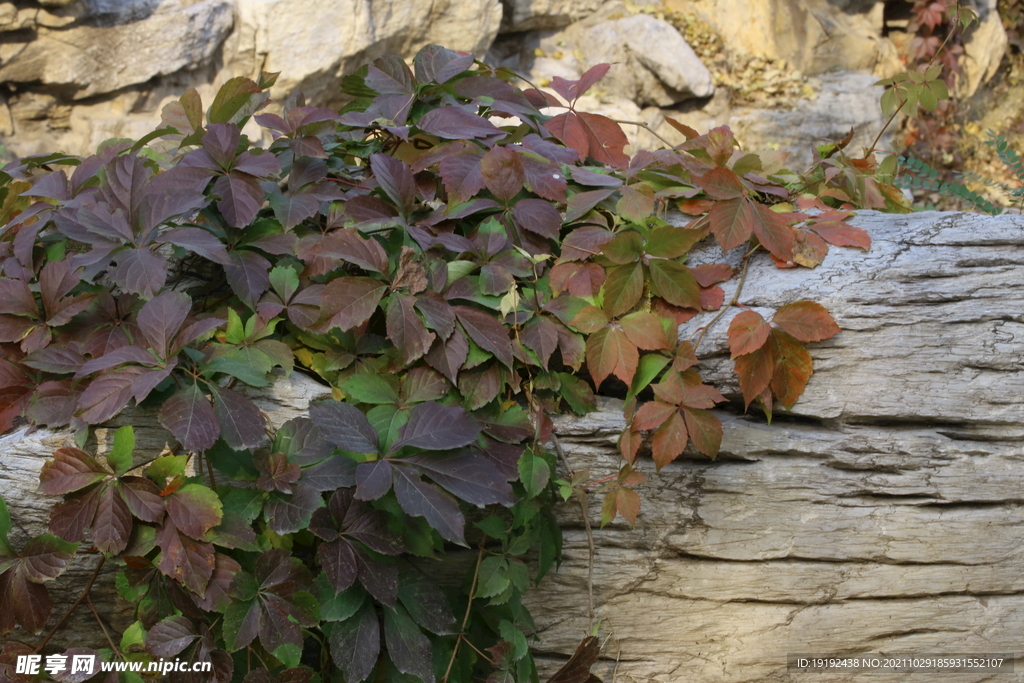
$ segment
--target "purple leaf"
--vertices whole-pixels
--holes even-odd
[[[170,397],[163,405],[159,414],[159,423],[169,430],[187,451],[200,453],[213,446],[220,433],[220,428],[213,408],[200,390],[197,384],[192,384]]]
[[[377,661],[380,649],[380,630],[377,614],[371,603],[365,602],[359,611],[347,620],[332,625],[329,637],[331,656],[334,663],[341,671],[346,681],[359,683],[369,677]]]
[[[438,167],[448,198],[449,205],[458,205],[468,201],[484,187],[484,180],[481,170],[480,163],[484,153],[479,150],[472,149],[448,156],[441,160]]]
[[[392,201],[402,208],[403,215],[408,215],[415,206],[416,190],[416,182],[410,167],[404,162],[389,155],[380,153],[371,155],[370,159],[373,172],[381,187]]]
[[[232,449],[239,450],[257,447],[265,438],[266,419],[258,407],[247,397],[233,390],[224,388],[213,389],[215,400],[215,412],[221,428],[221,436]]]
[[[186,484],[169,495],[164,500],[168,516],[179,531],[194,539],[200,539],[211,529],[221,523],[223,506],[220,499],[212,489],[199,484]]]
[[[378,449],[378,436],[366,417],[360,410],[349,404],[336,401],[321,401],[310,405],[309,413],[311,418],[320,431],[324,439],[341,449],[359,453],[376,453]]]
[[[357,554],[358,574],[360,582],[375,600],[389,606],[394,606],[397,600],[398,582],[398,570],[394,565],[369,560],[365,554],[361,552]]]
[[[138,294],[147,299],[154,297],[164,285],[167,273],[167,263],[163,256],[147,248],[133,248],[115,252],[113,259],[117,264],[111,273],[111,278],[127,292]]]
[[[271,264],[262,256],[253,251],[245,250],[228,252],[232,264],[224,266],[226,279],[234,292],[244,303],[254,310],[257,302],[270,285],[268,272]]]
[[[438,338],[424,358],[427,363],[455,384],[457,380],[459,371],[468,356],[469,345],[465,335],[457,328],[445,342]]]
[[[301,482],[306,485],[318,491],[332,491],[344,487],[350,487],[355,485],[355,462],[343,456],[329,458],[303,470]]]
[[[182,292],[167,291],[147,302],[138,313],[136,321],[140,329],[153,350],[163,359],[168,358],[168,351],[172,340],[183,324],[191,308],[191,298]],[[141,360],[133,360],[133,362],[146,362]]]
[[[449,49],[436,45],[427,45],[418,52],[414,58],[414,66],[417,80],[423,83],[431,81],[442,84],[454,77],[470,69],[474,63],[474,57],[470,54],[463,55]]]
[[[319,429],[309,418],[299,417],[285,422],[277,431],[275,446],[283,452],[291,462],[304,466],[319,462],[330,456],[334,447],[323,438]]]
[[[343,331],[347,331],[362,324],[373,314],[387,288],[385,284],[375,279],[363,277],[342,277],[331,281],[324,289],[321,300],[321,309],[327,320],[324,327],[328,330],[337,327]]]
[[[168,617],[153,625],[146,635],[146,649],[152,654],[158,657],[173,657],[181,652],[199,637],[192,622],[186,617],[178,615]]]
[[[360,500],[376,500],[383,496],[392,488],[392,465],[386,460],[378,460],[359,464],[356,469],[355,478],[356,482],[355,497]]]
[[[389,657],[400,672],[416,676],[425,683],[434,683],[431,642],[422,632],[401,606],[384,610],[384,632]]]
[[[510,369],[512,365],[512,346],[508,336],[508,331],[493,315],[465,306],[454,306],[455,313],[466,332],[481,348],[494,354],[497,359]]]
[[[175,245],[188,250],[220,265],[226,265],[231,262],[223,243],[212,234],[203,229],[194,227],[179,227],[162,233],[158,241]]]
[[[56,504],[51,510],[49,522],[49,529],[65,541],[78,542],[84,538],[85,528],[91,524],[96,512],[101,487],[95,487],[86,491],[66,496],[64,502]]]
[[[75,555],[76,547],[73,543],[68,543],[50,534],[43,534],[30,539],[24,546],[21,552],[20,570],[30,582],[39,583],[57,578],[64,572]]]
[[[290,230],[312,216],[316,214],[320,206],[320,201],[311,195],[307,194],[302,194],[290,197],[284,195],[279,192],[276,192],[270,196],[269,202],[275,216],[286,230]]]
[[[281,171],[280,163],[277,158],[273,153],[254,149],[245,152],[238,157],[234,165],[234,169],[248,174],[262,178],[273,175],[278,175]]]
[[[293,163],[288,179],[289,192],[293,193],[310,184],[321,180],[327,176],[328,167],[326,162],[320,159],[315,159],[296,154],[297,157]],[[292,140],[293,150],[296,141]]]
[[[213,574],[215,563],[215,552],[212,544],[199,542],[180,534],[174,524],[166,523],[157,531],[156,542],[162,551],[157,567],[163,574],[181,583],[192,592],[198,595],[204,594],[207,585]]]
[[[313,251],[317,255],[334,259],[342,259],[361,268],[382,274],[387,275],[389,270],[387,255],[380,243],[373,239],[366,239],[360,236],[357,230],[350,228],[335,231],[329,234],[320,241]]]
[[[287,495],[275,492],[271,494],[264,507],[264,515],[271,530],[278,534],[285,534],[294,533],[306,527],[314,511],[323,506],[323,500],[319,492],[313,488],[299,483],[294,486],[292,495]]]
[[[364,80],[366,85],[378,93],[384,95],[388,94],[411,95],[414,91],[413,74],[403,60],[396,56],[390,55],[378,59],[368,68],[368,72]]]
[[[448,339],[454,331],[455,315],[451,305],[440,295],[435,292],[427,291],[418,296],[415,305],[418,310],[422,313],[428,326],[439,334],[441,338]]]
[[[132,529],[132,517],[127,505],[124,500],[118,493],[114,485],[110,483],[104,485],[99,495],[96,514],[91,524],[93,542],[97,549],[105,553],[115,555],[119,554],[126,548]]]
[[[318,549],[318,558],[329,581],[336,592],[341,592],[351,587],[357,578],[358,566],[355,552],[349,542],[343,539],[337,539],[328,543],[321,543]]]
[[[402,572],[398,595],[402,605],[419,625],[437,635],[456,633],[456,623],[450,604],[442,591],[434,580],[418,572]]]
[[[79,417],[89,424],[98,424],[110,419],[124,408],[132,396],[132,384],[143,369],[136,366],[121,369],[108,372],[92,380],[79,399],[78,406]]]
[[[554,202],[565,203],[566,197],[567,182],[561,171],[560,167],[542,158],[526,153],[520,152],[523,164],[526,181],[531,190],[543,198]]]
[[[561,215],[555,207],[548,201],[541,199],[528,198],[518,201],[513,208],[513,218],[518,226],[547,238],[554,240],[558,239],[562,223]]]
[[[119,492],[127,505],[133,516],[145,522],[155,523],[160,521],[163,517],[165,512],[164,502],[160,494],[160,490],[151,480],[141,477],[128,476],[121,478],[118,484]]]
[[[391,453],[406,446],[431,450],[445,450],[463,447],[474,442],[482,427],[474,420],[464,408],[456,406],[446,406],[430,401],[419,404],[412,408],[408,422],[399,430],[398,440],[391,446]]]
[[[449,105],[430,110],[420,118],[416,125],[423,132],[443,138],[456,140],[470,138],[484,138],[496,135],[504,135],[505,132],[483,117],[471,113],[459,106]]]
[[[403,367],[422,357],[429,349],[436,336],[432,333],[428,332],[423,322],[415,312],[414,307],[417,300],[412,296],[395,293],[391,295],[387,308],[386,321],[387,338],[395,345],[399,355],[399,361]]]
[[[232,172],[219,178],[214,185],[213,192],[220,197],[217,205],[229,225],[236,228],[244,228],[253,222],[263,204],[265,197],[264,191],[257,180],[252,175],[236,172]]]
[[[238,153],[238,149],[241,139],[241,133],[237,125],[225,123],[212,123],[207,126],[207,131],[202,140],[203,147],[214,161],[224,170],[229,170]]]
[[[496,146],[483,155],[480,168],[486,187],[500,201],[507,202],[516,196],[523,187],[525,180],[525,170],[523,166],[522,157],[512,149],[506,147]]]
[[[464,450],[456,453],[440,454],[423,454],[401,461],[411,464],[454,495],[470,503],[480,506],[492,504],[500,504],[508,507],[517,502],[510,486],[501,472],[496,469],[491,461],[481,453],[473,450]]]
[[[455,499],[435,486],[420,481],[419,475],[406,468],[395,468],[394,487],[399,504],[407,514],[424,517],[428,524],[440,533],[444,539],[465,546],[464,533],[464,518]]]

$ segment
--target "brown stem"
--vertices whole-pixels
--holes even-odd
[[[588,577],[587,581],[588,591],[588,617],[589,621],[588,632],[592,631],[595,617],[594,583],[593,579],[595,548],[593,533],[589,520],[588,500],[585,493],[579,492],[577,498],[581,508],[583,520],[588,540]],[[553,433],[551,438],[559,457],[566,469],[570,480],[575,477],[571,466],[557,436]]]
[[[459,639],[463,641],[484,659],[488,662],[493,666],[498,666],[489,656],[484,653],[474,645],[473,645],[471,641],[462,634],[460,634]]]
[[[116,654],[118,658],[123,658],[119,650],[113,641],[105,625],[99,615],[92,601],[90,596],[86,595],[86,601],[96,621],[100,627],[112,651]]]
[[[651,128],[648,123],[626,120],[611,119],[613,122],[623,124],[634,125],[643,128],[667,145],[671,149],[675,149],[675,145],[674,145]]]
[[[479,549],[470,589],[466,608],[460,629],[460,634],[456,642],[445,673],[441,680],[441,683],[448,683],[451,671],[458,653],[459,647],[463,639],[463,632],[466,630],[471,613],[473,598],[478,581],[480,568],[484,552],[484,544],[487,537],[484,535],[479,544]]]
[[[35,651],[37,654],[45,647],[55,634],[65,623],[77,607],[86,599],[102,568],[105,562],[105,556],[101,556],[101,558],[95,569],[93,574],[80,595],[46,636],[40,644],[36,646]]]
[[[696,354],[697,349],[708,331],[718,322],[732,306],[736,305],[740,296],[748,270],[750,258],[759,248],[755,246],[743,257],[744,263],[742,273],[735,292],[731,300],[721,310],[709,324],[703,327],[699,336],[694,344],[694,353]]]

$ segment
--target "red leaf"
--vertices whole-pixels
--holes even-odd
[[[622,318],[619,322],[628,339],[640,349],[647,350],[669,349],[672,345],[666,337],[665,330],[659,317],[649,312],[638,311]]]
[[[773,344],[769,343],[750,353],[738,357],[735,362],[734,371],[738,378],[740,387],[745,403],[745,408],[766,389],[769,387],[774,370],[774,363]]]
[[[364,277],[341,277],[328,283],[323,292],[321,302],[322,312],[327,321],[324,325],[325,331],[338,326],[342,331],[347,331],[362,324],[373,314],[387,288],[385,284],[377,280]]]
[[[340,259],[364,269],[387,275],[389,270],[387,255],[380,243],[373,239],[367,239],[362,237],[355,228],[334,231],[327,235],[309,252],[299,255],[304,261],[309,262],[313,256],[327,257],[333,259]]]
[[[99,495],[97,511],[92,522],[92,538],[97,549],[105,553],[116,555],[122,552],[126,548],[132,529],[132,517],[127,505],[113,484],[106,484]]]
[[[723,435],[723,430],[721,422],[712,412],[705,410],[688,409],[683,410],[689,435],[696,449],[709,457],[714,458],[719,452]]]
[[[608,375],[614,375],[628,385],[633,379],[639,359],[638,350],[621,329],[606,327],[591,335],[587,341],[586,350],[587,365],[595,383],[595,387],[599,388]]]
[[[635,460],[643,441],[643,437],[639,429],[627,428],[621,435],[619,441],[619,449],[623,458],[627,463],[632,464]]]
[[[786,261],[792,260],[795,237],[795,232],[784,217],[761,204],[751,203],[753,210],[752,223],[753,231],[762,245],[776,258]]]
[[[736,198],[716,203],[708,214],[711,230],[723,251],[728,251],[745,243],[750,237],[753,231],[754,211],[750,202],[743,198]]]
[[[736,316],[730,324],[728,332],[728,341],[731,353],[731,358],[735,359],[739,356],[750,353],[762,347],[766,342],[771,331],[770,325],[765,321],[761,315],[751,310],[745,310]]]
[[[709,197],[718,200],[730,200],[745,196],[745,189],[738,175],[730,170],[722,168],[716,168],[701,176],[695,178],[696,184],[702,188]]]
[[[54,452],[54,458],[45,463],[40,473],[40,491],[46,495],[62,495],[79,490],[111,475],[94,459],[85,452],[73,447],[65,447]]]
[[[806,384],[813,372],[813,363],[810,355],[802,343],[785,332],[777,329],[772,331],[771,336],[775,361],[775,367],[770,386],[775,397],[787,410],[791,409],[804,390]]]
[[[511,149],[501,146],[496,146],[484,154],[480,162],[480,171],[487,189],[498,199],[507,203],[519,193],[525,182],[525,172],[521,156]]]
[[[220,197],[217,206],[230,226],[238,228],[244,227],[252,223],[263,204],[265,198],[264,191],[255,177],[242,173],[233,171],[219,178],[214,185],[214,193]]]
[[[715,284],[727,281],[732,278],[735,272],[732,267],[727,264],[721,263],[714,264],[705,264],[691,268],[691,272],[697,280],[701,287],[710,287]]]
[[[213,408],[196,384],[192,384],[175,394],[165,402],[159,414],[159,423],[169,430],[187,451],[199,453],[213,446],[220,433],[220,428]]]
[[[678,457],[684,450],[688,440],[688,431],[682,415],[679,411],[675,411],[665,422],[662,426],[656,430],[652,439],[652,457],[658,470]]]
[[[552,118],[543,124],[545,129],[567,146],[577,151],[581,162],[589,156],[590,143],[585,130],[577,114],[571,111],[567,111]]]
[[[859,228],[849,225],[844,219],[850,215],[844,212],[829,212],[817,216],[812,224],[807,227],[816,233],[827,242],[835,246],[844,247],[853,247],[868,250],[871,244],[871,239],[867,232]]]
[[[567,235],[562,242],[562,250],[558,263],[573,261],[586,260],[603,252],[600,247],[616,235],[605,228],[586,226],[574,230]]]
[[[828,339],[838,334],[841,330],[832,317],[824,307],[817,303],[809,301],[798,301],[781,307],[774,315],[772,321],[786,332],[802,342],[816,342]]]
[[[655,429],[663,424],[672,414],[678,410],[677,406],[668,404],[660,401],[647,401],[638,410],[632,421],[632,427],[639,430],[647,431]]]

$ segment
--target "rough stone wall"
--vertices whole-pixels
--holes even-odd
[[[261,71],[282,72],[272,94],[279,103],[298,90],[323,107],[341,105],[340,78],[384,53],[410,58],[423,44],[438,43],[512,68],[543,86],[556,76],[573,79],[598,62],[615,63],[583,108],[646,123],[671,142],[682,142],[681,135],[664,121],[669,115],[703,132],[716,125],[732,125],[746,149],[780,148],[794,152],[793,166],[807,163],[812,146],[855,130],[854,147],[868,144],[884,124],[874,80],[903,70],[894,41],[884,34],[883,0],[433,0],[0,0],[0,141],[5,158],[62,150],[83,155],[110,137],[140,137],[157,127],[162,107],[189,87],[196,87],[208,105],[220,84],[235,76],[257,77]],[[969,95],[995,73],[1008,42],[992,0],[980,0],[983,21],[966,36],[962,94]],[[688,43],[669,19],[687,16],[700,21],[724,43],[721,59]],[[663,144],[641,128],[626,126],[633,151]],[[731,101],[730,87],[754,88],[764,101]]]
[[[863,211],[854,221],[874,239],[870,253],[835,248],[817,269],[780,270],[758,259],[751,264],[741,301],[766,314],[802,297],[821,302],[831,310],[844,333],[811,349],[816,372],[791,414],[778,414],[770,427],[755,414],[725,413],[723,449],[716,462],[688,453],[656,475],[648,459],[639,462],[650,482],[639,487],[644,505],[635,530],[618,521],[596,532],[595,595],[606,641],[598,671],[605,681],[773,682],[803,679],[786,673],[786,652],[992,653],[1017,651],[1024,628],[1024,338],[1024,219],[949,213],[923,213],[898,216]],[[565,537],[565,562],[528,597],[539,627],[538,658],[550,673],[571,653],[587,628],[587,545],[578,508],[568,503],[561,511]],[[38,534],[51,501],[35,493],[39,469],[48,453],[68,437],[41,431],[28,435],[22,430],[0,438],[0,487],[21,530]],[[616,402],[605,400],[599,411],[583,418],[560,418],[555,427],[574,467],[602,477],[618,466],[614,443],[623,424]],[[297,375],[260,400],[276,425],[301,411],[323,388]],[[701,350],[702,373],[738,401],[725,342],[728,316],[708,334]],[[135,423],[141,449],[162,449],[165,439],[151,415],[126,413],[109,427]],[[1017,674],[927,674],[929,682],[1024,681],[1019,661]],[[906,674],[814,674],[815,680],[896,683]],[[82,609],[62,642],[81,646],[85,637],[101,638]],[[109,574],[99,584],[97,606],[118,623]],[[712,246],[694,257],[693,263],[719,261],[723,256]],[[73,572],[82,584],[94,560],[84,560]],[[62,581],[64,605],[78,592],[73,582]],[[695,319],[681,333],[688,336],[707,319]],[[598,504],[593,502],[590,522],[598,529]]]

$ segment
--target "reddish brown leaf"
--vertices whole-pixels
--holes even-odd
[[[437,339],[425,357],[426,363],[450,380],[453,384],[457,382],[458,374],[468,355],[469,346],[465,336],[460,330],[456,329],[450,337],[444,341]]]
[[[703,175],[696,178],[696,182],[711,199],[722,200],[730,200],[745,196],[745,189],[738,175],[730,170],[722,168],[716,168]]]
[[[844,220],[852,214],[845,212],[827,212],[815,217],[814,222],[808,228],[816,233],[823,239],[830,244],[841,247],[853,247],[868,250],[871,244],[870,236],[862,229],[850,225]]]
[[[786,219],[778,213],[761,204],[752,203],[752,223],[753,231],[762,245],[776,258],[787,261],[793,260],[793,253],[795,238],[795,232]]]
[[[580,162],[584,160],[589,156],[590,143],[586,132],[578,115],[574,112],[568,111],[553,117],[543,124],[545,129],[557,138],[568,147],[575,149],[578,153]]]
[[[387,288],[385,284],[375,279],[363,277],[342,277],[331,281],[324,289],[321,301],[321,309],[327,321],[324,325],[325,331],[338,326],[343,332],[350,330],[366,321],[374,312]]]
[[[723,435],[723,429],[720,420],[711,411],[687,408],[683,411],[688,432],[695,448],[708,457],[714,458],[719,452]]]
[[[723,251],[728,251],[745,243],[750,237],[753,231],[754,215],[754,210],[750,201],[744,198],[736,198],[716,203],[708,214],[711,230]]]
[[[562,218],[558,211],[549,201],[533,198],[519,200],[514,206],[512,214],[515,224],[521,228],[550,239],[556,240],[559,236],[562,223]]]
[[[727,281],[733,277],[735,271],[730,265],[722,263],[706,264],[691,268],[691,272],[702,287],[708,288],[715,284]]]
[[[480,162],[480,171],[487,189],[499,200],[507,202],[517,195],[525,183],[525,171],[520,155],[511,149],[501,146],[495,146],[484,154]]]
[[[773,344],[769,343],[750,353],[738,357],[735,362],[734,371],[738,378],[740,387],[745,403],[745,408],[769,386],[774,370],[774,363]]]
[[[627,463],[632,464],[635,460],[643,441],[643,438],[640,430],[633,428],[627,428],[621,435],[619,441],[619,450],[623,458]]]
[[[615,501],[615,506],[618,514],[628,521],[634,527],[636,523],[636,518],[640,511],[641,503],[639,496],[636,492],[623,486],[614,489]]]
[[[751,310],[744,310],[735,317],[730,324],[728,332],[728,341],[731,353],[731,358],[735,360],[739,356],[751,353],[764,345],[771,331],[770,325],[765,321],[761,315]]]
[[[566,663],[549,679],[547,683],[589,683],[593,677],[590,672],[593,665],[597,662],[600,651],[599,640],[593,636],[588,636],[578,645],[574,653]]]
[[[605,116],[586,112],[577,113],[581,127],[584,131],[589,143],[588,156],[602,163],[615,168],[625,168],[629,163],[629,157],[623,152],[623,148],[628,144],[628,140],[618,123]]]
[[[554,296],[566,291],[573,296],[583,298],[592,298],[598,294],[605,281],[605,269],[595,263],[568,262],[554,266],[550,273],[550,285]]]
[[[652,350],[669,349],[672,345],[666,337],[665,330],[659,317],[650,312],[638,311],[622,318],[619,322],[628,339],[639,348],[645,350]]]
[[[793,260],[796,264],[813,269],[822,262],[828,253],[828,245],[817,235],[805,229],[796,229],[795,234]]]
[[[683,417],[679,411],[675,411],[665,422],[662,426],[656,430],[652,439],[652,456],[658,470],[678,457],[685,449],[688,438],[688,431]]]
[[[409,295],[400,295],[396,293],[391,296],[388,305],[386,319],[387,337],[395,346],[399,353],[399,360],[403,367],[424,356],[430,348],[435,338],[435,334],[427,331],[426,327],[415,311],[416,298]]]
[[[775,368],[770,385],[773,395],[787,410],[791,409],[804,390],[806,384],[813,372],[813,363],[810,355],[801,342],[783,331],[776,329],[771,334],[775,364]]]
[[[470,338],[485,350],[491,352],[501,363],[510,368],[512,364],[512,348],[507,329],[491,314],[466,306],[454,306],[453,308],[459,321]]]
[[[777,310],[771,321],[777,325],[786,332],[802,342],[816,342],[828,339],[842,331],[827,310],[819,304],[809,301],[798,301],[784,306]]]
[[[587,341],[586,350],[587,365],[595,383],[595,387],[599,388],[608,375],[614,375],[627,384],[631,382],[639,360],[639,356],[636,346],[630,341],[622,330],[611,327],[606,327],[591,335]]]
[[[617,317],[626,313],[639,303],[643,294],[644,287],[643,266],[637,262],[609,268],[604,285],[604,312],[611,318]],[[696,291],[695,295],[700,297]]]
[[[54,452],[53,460],[48,460],[44,465],[40,473],[40,491],[46,495],[62,495],[79,490],[111,475],[96,460],[80,449],[72,447],[64,447]]]
[[[126,548],[132,528],[132,517],[127,505],[112,483],[104,484],[103,489],[99,495],[97,511],[92,523],[92,539],[97,549],[105,553],[116,555],[122,552]]]
[[[633,419],[632,424],[633,428],[645,431],[655,429],[663,424],[672,414],[678,410],[677,406],[668,404],[660,401],[649,401],[641,405]]]

